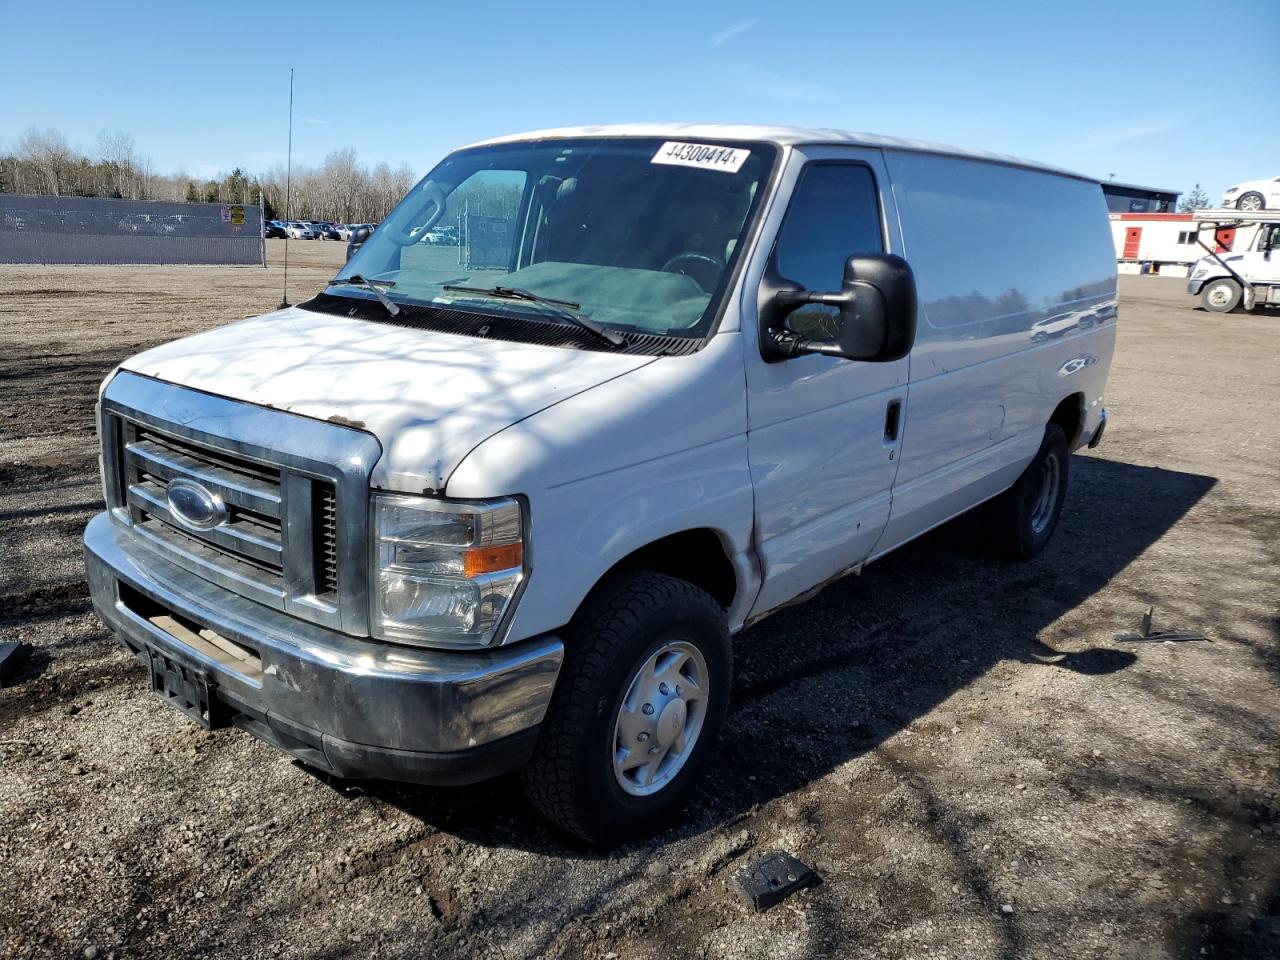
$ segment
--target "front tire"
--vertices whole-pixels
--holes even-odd
[[[685,581],[648,571],[619,575],[601,586],[585,603],[566,632],[566,658],[533,755],[522,776],[529,800],[556,825],[594,845],[607,847],[655,833],[672,822],[684,808],[718,736],[726,712],[731,678],[731,649],[724,612],[708,593]]]
[[[1012,487],[989,503],[988,512],[990,545],[1000,554],[1010,559],[1021,561],[1032,559],[1046,547],[1055,532],[1065,502],[1069,470],[1069,452],[1065,433],[1057,424],[1047,425],[1040,450]]]
[[[1240,210],[1253,211],[1257,211],[1265,209],[1265,200],[1262,194],[1251,191],[1241,196],[1236,203],[1236,208]]]
[[[1209,311],[1219,313],[1228,313],[1236,309],[1241,301],[1243,293],[1241,287],[1235,280],[1228,278],[1218,278],[1205,285],[1201,292],[1202,305]]]

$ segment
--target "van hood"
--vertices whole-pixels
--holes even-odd
[[[473,448],[495,433],[558,402],[653,362],[656,358],[517,343],[406,328],[313,312],[292,307],[159,346],[128,359],[121,368],[174,384],[368,431],[379,439],[384,453],[373,471],[373,487],[415,493],[443,491],[451,473]]]

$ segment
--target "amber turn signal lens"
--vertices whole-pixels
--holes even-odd
[[[521,542],[495,547],[474,547],[466,549],[464,556],[464,576],[468,578],[519,567],[523,565],[523,547]]]

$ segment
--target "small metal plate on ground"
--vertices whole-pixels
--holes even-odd
[[[14,641],[0,642],[0,687],[7,686],[10,680],[27,660],[32,648],[28,644]]]
[[[785,851],[773,851],[751,864],[739,875],[738,881],[743,897],[759,912],[765,911],[799,890],[815,885],[821,881],[812,869]]]

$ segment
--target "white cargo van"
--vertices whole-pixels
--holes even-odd
[[[602,845],[657,829],[678,813],[711,755],[727,709],[734,632],[981,503],[992,544],[1014,559],[1036,556],[1053,534],[1065,499],[1070,451],[1100,439],[1116,315],[1115,265],[1103,195],[1094,180],[1009,158],[833,130],[731,126],[632,125],[547,131],[480,143],[446,156],[376,230],[324,291],[302,304],[159,347],[127,360],[104,384],[99,409],[106,511],[89,523],[84,542],[95,608],[149,669],[151,690],[207,728],[232,723],[333,775],[454,784],[521,768],[532,802],[568,830]],[[418,242],[443,227],[456,228],[456,246]]]

